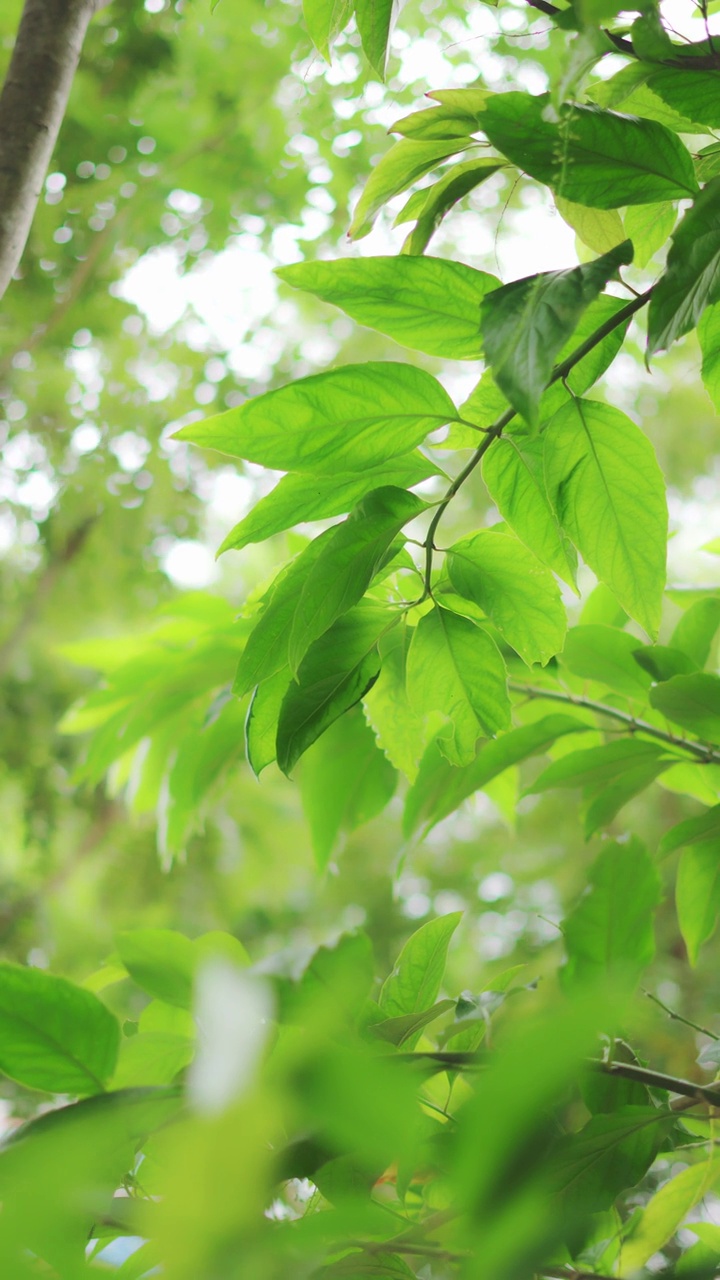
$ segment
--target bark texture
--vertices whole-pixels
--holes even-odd
[[[65,110],[88,24],[100,4],[95,0],[26,0],[6,79],[0,94],[0,298],[4,295],[22,256]]]

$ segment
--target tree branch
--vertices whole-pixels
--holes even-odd
[[[0,96],[0,298],[4,295],[22,256],[65,110],[89,21],[104,0],[26,0],[6,78]]]

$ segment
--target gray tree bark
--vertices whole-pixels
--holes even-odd
[[[26,0],[6,79],[0,94],[0,299],[5,292],[20,262],[64,114],[86,31],[93,14],[107,0]]]

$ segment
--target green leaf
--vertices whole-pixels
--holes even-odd
[[[418,451],[391,462],[368,468],[359,473],[341,473],[325,476],[292,473],[284,476],[272,491],[260,500],[244,518],[228,534],[219,548],[218,555],[230,549],[240,550],[251,543],[258,543],[299,523],[320,520],[347,513],[371,490],[388,484],[408,489],[439,473],[439,469]]]
[[[648,88],[681,115],[699,124],[715,128],[720,127],[720,75],[717,71],[692,68],[687,70],[674,66],[653,69],[647,79]]]
[[[453,165],[448,172],[430,187],[416,194],[421,198],[413,208],[412,216],[417,218],[416,225],[406,238],[401,249],[402,254],[422,254],[448,212],[462,199],[503,167],[495,160],[482,157]],[[405,209],[409,214],[409,205]],[[402,220],[408,221],[409,217]]]
[[[373,1252],[372,1254],[362,1253],[351,1253],[324,1269],[323,1274],[324,1280],[361,1280],[365,1277],[375,1277],[381,1280],[415,1280],[416,1274],[398,1254]]]
[[[686,674],[697,670],[696,665],[688,655],[682,651],[669,646],[651,645],[634,650],[633,657],[636,663],[651,676],[654,681],[662,682],[680,674]]]
[[[707,306],[698,322],[698,334],[702,355],[702,380],[715,409],[720,411],[720,304]]]
[[[591,731],[592,726],[563,714],[552,714],[483,744],[475,760],[464,768],[453,768],[438,751],[434,742],[428,749],[417,777],[407,796],[404,819],[404,833],[409,836],[422,825],[432,826],[456,810],[465,799],[484,787],[507,769],[534,755],[544,753],[554,742],[568,734]]]
[[[676,885],[676,904],[679,927],[686,945],[691,965],[696,965],[700,948],[713,934],[720,911],[720,849],[716,838],[707,844],[684,840],[684,844],[692,843],[694,847],[686,848],[679,861]],[[719,815],[715,814],[713,834],[717,837]]]
[[[629,1275],[638,1270],[671,1239],[690,1211],[706,1194],[714,1189],[720,1177],[720,1159],[714,1150],[709,1160],[688,1167],[665,1183],[654,1195],[636,1220],[629,1238],[623,1243],[619,1265],[622,1273]]]
[[[408,700],[406,684],[407,656],[413,632],[405,617],[381,642],[382,668],[378,679],[364,699],[367,716],[375,732],[378,743],[394,766],[405,774],[411,781],[415,778],[425,743],[424,725],[422,719],[416,715]]]
[[[482,475],[490,496],[504,519],[521,541],[536,555],[539,560],[571,586],[575,587],[577,558],[573,547],[562,531],[548,499],[543,476],[543,440],[507,435],[496,440],[482,459]]]
[[[462,917],[462,912],[454,912],[441,916],[422,925],[406,942],[396,961],[392,972],[383,985],[379,999],[380,1005],[387,1018],[397,1018],[427,1010],[434,1004],[439,994],[444,975],[449,943]]]
[[[193,983],[196,969],[201,962],[215,956],[221,956],[241,966],[248,963],[247,954],[241,944],[230,934],[213,932],[192,940],[181,933],[165,929],[139,929],[119,933],[116,940],[118,953],[122,962],[133,981],[150,995],[171,1005],[186,1009],[192,1005]]]
[[[556,357],[573,333],[583,311],[597,296],[622,265],[632,261],[632,246],[628,240],[608,254],[590,263],[568,270],[541,274],[516,281],[492,292],[484,300],[481,307],[481,327],[486,354],[498,385],[515,409],[532,425],[537,423],[540,398],[550,379]]]
[[[695,673],[676,677],[652,688],[650,698],[651,705],[674,724],[678,724],[710,742],[720,742],[720,678],[706,673]]]
[[[280,571],[265,598],[267,602],[247,641],[239,661],[232,691],[240,697],[288,666],[288,648],[290,629],[304,587],[314,566],[335,534],[335,529],[329,529],[314,540],[292,561]]]
[[[478,112],[465,105],[457,105],[443,106],[439,104],[429,109],[425,108],[415,111],[395,122],[389,132],[399,134],[404,137],[422,141],[451,140],[458,138],[466,138],[480,128]],[[476,103],[482,108],[489,95],[489,91],[477,90]],[[427,194],[419,191],[418,196]]]
[[[595,574],[613,591],[621,605],[655,638],[659,626],[665,575],[667,512],[664,484],[652,445],[631,420],[615,408],[592,401],[578,399],[556,413],[545,433],[544,460],[547,491],[561,524]]]
[[[118,1021],[95,995],[63,978],[46,973],[39,969],[0,962],[0,1071],[28,1088],[73,1095],[86,1095],[102,1092],[115,1069],[120,1037]]]
[[[302,379],[248,401],[237,408],[181,429],[173,437],[239,457],[269,468],[326,475],[373,467],[413,450],[427,434],[458,416],[449,396],[433,376],[413,366],[391,362],[370,362],[359,365],[348,365]]]
[[[352,16],[353,8],[352,0],[303,0],[303,13],[310,38],[317,49],[326,60],[330,60],[329,48],[331,43],[347,24]]]
[[[321,946],[314,952],[297,983],[283,985],[280,992],[282,1020],[302,1023],[317,1018],[319,1014],[330,1014],[337,1025],[356,1020],[368,999],[374,977],[374,962],[371,943],[364,932],[345,933],[331,946]]]
[[[367,495],[344,522],[333,530],[332,535],[324,540],[323,547],[305,579],[293,616],[288,649],[289,664],[294,675],[310,645],[331,626],[336,619],[358,603],[386,559],[393,540],[404,525],[427,509],[424,501],[407,491],[385,486]]]
[[[354,13],[364,52],[370,64],[383,80],[385,75],[389,39],[397,8],[396,0],[355,0]]]
[[[248,709],[245,725],[245,741],[247,761],[255,776],[259,778],[261,771],[276,759],[276,744],[278,723],[282,704],[291,682],[291,674],[288,664],[260,683],[253,692]]]
[[[703,189],[683,217],[673,235],[665,272],[655,286],[650,302],[648,325],[648,355],[669,348],[672,343],[696,326],[706,306],[720,300],[720,177],[711,180]]]
[[[426,174],[437,168],[441,161],[467,148],[470,140],[464,137],[446,140],[419,141],[404,138],[393,145],[374,168],[356,208],[349,232],[351,238],[357,240],[369,234],[378,212],[393,196],[400,194]]]
[[[617,740],[601,746],[568,754],[548,767],[528,789],[531,794],[559,787],[583,787],[587,803],[585,820],[585,833],[587,838],[601,826],[607,825],[630,799],[644,789],[660,774],[677,762],[677,757],[669,755],[655,744],[632,738]]]
[[[565,105],[557,122],[550,118],[549,96],[513,92],[494,95],[487,103],[482,116],[482,126],[492,145],[527,174],[552,187],[557,195],[577,204],[604,209],[694,196],[698,189],[689,152],[670,130],[650,120],[632,118],[592,106]]]
[[[569,632],[562,656],[563,663],[573,674],[585,679],[594,680],[618,692],[631,696],[645,698],[650,685],[650,679],[646,672],[639,666],[635,656],[639,646],[636,637],[612,627],[597,624],[573,627]]]
[[[676,206],[671,202],[663,202],[644,205],[636,205],[627,209],[624,216],[624,225],[626,234],[633,244],[634,253],[633,264],[643,271],[658,250],[663,248],[675,225],[677,214]]]
[[[622,1191],[639,1183],[666,1141],[674,1120],[672,1114],[660,1112],[653,1106],[622,1106],[610,1114],[594,1115],[580,1131],[563,1137],[551,1162],[552,1187],[560,1194],[569,1223],[575,1224],[585,1215],[608,1209]]]
[[[370,1030],[372,1036],[389,1042],[399,1047],[416,1037],[418,1033],[456,1005],[453,999],[445,999],[424,1010],[386,1019],[382,1021],[374,1023]]]
[[[143,1086],[158,1086],[172,1083],[180,1071],[189,1064],[194,1055],[194,1041],[190,1038],[162,1031],[150,1031],[139,1033],[122,1041],[118,1064],[112,1082],[113,1090]]]
[[[320,869],[326,866],[341,831],[352,831],[378,814],[390,800],[395,790],[397,779],[396,772],[376,742],[375,736],[368,726],[360,709],[356,708],[336,722],[305,755],[300,778],[300,789],[303,807],[310,827],[314,854]]]
[[[713,641],[720,625],[720,596],[711,595],[694,601],[685,611],[676,626],[670,639],[670,645],[684,652],[701,669],[705,666],[709,658]]]
[[[699,151],[696,158],[696,173],[699,181],[703,184],[720,173],[720,143],[715,142]]]
[[[421,619],[415,631],[408,658],[407,685],[410,702],[418,713],[426,716],[440,711],[448,722],[437,738],[440,749],[450,762],[459,766],[469,764],[474,758],[477,739],[484,736],[493,736],[509,725],[509,706],[504,662],[492,639],[472,622],[440,608],[436,608]]]
[[[336,720],[359,701],[377,679],[381,664],[377,646],[381,634],[399,621],[400,616],[376,605],[362,604],[340,618],[309,650],[299,668],[297,682],[292,681],[282,702],[277,731],[277,762],[283,772],[288,773],[303,753]]]
[[[494,276],[443,258],[392,256],[302,263],[279,269],[277,273],[284,281],[339,307],[355,320],[388,336],[408,347],[433,355],[451,359],[479,359],[481,352],[479,324],[479,306],[486,294],[500,285]]]
[[[685,820],[672,828],[662,837],[659,847],[659,855],[664,856],[682,847],[705,842],[720,836],[720,805],[716,805],[697,817]]]
[[[529,664],[538,662],[544,665],[562,648],[567,627],[566,615],[554,577],[523,544],[510,535],[483,530],[461,540],[450,548],[447,561],[450,580],[460,594],[478,604],[489,616],[506,642]]]
[[[616,210],[604,210],[590,209],[585,206],[573,203],[558,196],[555,201],[556,207],[562,218],[575,232],[584,245],[597,254],[606,254],[626,239],[631,239],[630,234],[625,232],[622,220]]]
[[[564,921],[563,928],[568,960],[562,972],[565,985],[571,989],[602,980],[634,986],[642,971],[653,959],[655,948],[653,923],[656,908],[661,898],[661,887],[658,874],[649,855],[640,842],[634,838],[625,844],[611,843],[606,845],[589,872],[589,889]]]

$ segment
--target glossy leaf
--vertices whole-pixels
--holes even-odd
[[[423,716],[440,711],[448,723],[438,736],[438,746],[451,763],[460,766],[473,761],[477,738],[494,735],[509,725],[509,707],[504,663],[491,637],[471,622],[439,607],[421,618],[415,632],[408,657],[407,684],[409,698],[416,711]]]
[[[430,374],[413,366],[388,362],[371,362],[361,365],[349,365],[305,378],[250,400],[220,415],[182,428],[175,437],[274,469],[325,474],[373,467],[413,450],[427,434],[456,417],[456,412],[446,392]]]
[[[281,707],[292,680],[289,667],[287,663],[271,676],[265,679],[254,689],[248,708],[245,726],[245,744],[248,763],[256,777],[260,777],[261,771],[276,759],[276,748],[277,730]]]
[[[628,240],[594,262],[568,270],[542,274],[519,280],[494,291],[483,301],[481,309],[481,326],[486,353],[498,385],[515,409],[531,424],[537,423],[539,400],[550,379],[555,359],[575,329],[583,311],[598,295],[622,265],[632,261],[632,246]]]
[[[482,157],[454,165],[449,171],[428,189],[419,193],[422,198],[413,214],[417,219],[415,226],[404,241],[401,252],[405,254],[422,254],[446,215],[456,204],[497,172],[503,166],[493,160]]]
[[[567,625],[566,616],[558,588],[552,575],[522,543],[508,535],[485,529],[456,543],[449,550],[447,564],[451,582],[462,595],[478,604],[491,619],[504,639],[528,664],[539,663],[545,665],[563,646]]]
[[[655,952],[654,915],[661,896],[660,880],[650,857],[639,841],[633,839],[625,844],[612,843],[605,846],[589,873],[589,890],[564,921],[563,930],[568,959],[563,974],[566,987],[575,988],[585,983],[603,978],[622,984],[634,985],[643,970],[651,961]]]
[[[373,170],[355,210],[349,233],[353,239],[360,239],[369,234],[379,211],[392,197],[401,193],[426,174],[437,168],[443,160],[467,148],[469,140],[465,138],[427,141],[403,138],[392,146]]]
[[[652,688],[650,695],[651,704],[668,719],[704,739],[714,742],[720,742],[720,678],[706,673],[695,673],[676,677]]]
[[[420,927],[406,942],[396,961],[392,972],[385,982],[379,997],[380,1005],[387,1018],[396,1018],[424,1011],[433,1006],[439,993],[444,975],[448,948],[452,937],[462,917],[462,912],[453,912],[430,921]]]
[[[118,1021],[94,994],[62,978],[37,969],[4,962],[0,964],[0,1071],[28,1088],[73,1095],[86,1095],[102,1092],[115,1069],[120,1037]]]
[[[383,333],[404,345],[433,355],[453,359],[479,359],[481,352],[478,318],[480,305],[486,294],[499,286],[499,281],[489,274],[447,259],[440,258],[399,256],[351,259],[302,263],[279,269],[278,274],[286,282],[339,307],[358,322]]]
[[[357,604],[386,559],[393,540],[404,525],[427,509],[424,501],[407,491],[385,486],[367,495],[346,520],[327,537],[304,582],[293,615],[288,648],[289,663],[294,675],[311,644],[330,627],[335,620]]]
[[[650,442],[628,417],[615,408],[592,401],[576,400],[554,416],[545,434],[544,464],[547,489],[561,525],[600,580],[606,583],[626,610],[654,638],[658,630],[665,577],[665,553],[667,514],[663,479]]]
[[[650,303],[648,325],[648,354],[671,347],[672,343],[696,326],[706,306],[720,300],[720,178],[714,178],[704,188],[682,219],[673,235],[665,272],[656,285]]]
[[[546,118],[549,97],[513,92],[498,94],[487,101],[481,124],[493,146],[526,173],[553,188],[557,195],[578,204],[603,209],[681,198],[696,194],[697,185],[689,152],[672,131],[650,120],[632,118],[590,106],[569,105],[561,108],[559,123]]]

